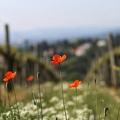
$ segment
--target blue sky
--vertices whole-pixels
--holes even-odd
[[[3,31],[4,29],[3,27],[5,23],[9,23],[11,31],[23,31],[36,29],[41,28],[39,29],[54,28],[66,28],[87,27],[96,27],[119,28],[120,26],[120,0],[0,0],[0,31]]]

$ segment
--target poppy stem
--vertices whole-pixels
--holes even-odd
[[[64,95],[63,84],[62,75],[61,66],[59,62],[60,72],[60,80],[62,93],[62,98],[63,102],[64,112],[66,120],[68,120],[67,117],[66,109],[65,104]]]
[[[117,120],[119,120],[119,116],[120,108],[119,106],[118,111]]]
[[[15,98],[16,105],[18,112],[18,119],[20,119],[20,114],[19,110],[18,105],[16,94],[13,81],[11,80],[13,86],[13,90]]]
[[[96,78],[94,81],[95,85],[95,89],[96,99],[96,120],[98,116],[98,120],[100,120],[100,115],[98,109],[98,98],[97,89],[96,82]]]
[[[76,88],[76,110],[77,112],[77,86]],[[76,117],[77,117],[77,113],[76,112]]]
[[[36,105],[38,113],[38,120],[39,120],[39,111],[38,104],[35,98],[35,94],[33,90],[32,92],[32,96],[34,104],[35,105]]]
[[[77,86],[76,88],[76,110],[77,108]]]
[[[40,79],[40,73],[38,71],[37,76],[39,83],[39,98],[40,102],[41,114],[41,120],[43,120],[43,113],[42,106],[42,102],[41,89],[41,83],[39,77]]]
[[[8,102],[10,110],[12,120],[13,120],[13,114],[11,108],[10,98],[9,93],[7,89],[7,84],[9,83],[6,83],[6,87],[8,99]]]
[[[100,109],[100,112],[103,112],[104,104],[104,100],[102,98],[101,102],[100,107],[99,111]],[[101,115],[103,114],[100,114],[100,119],[103,117]]]

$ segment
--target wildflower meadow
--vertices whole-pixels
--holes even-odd
[[[120,100],[119,96],[116,92],[115,93],[116,89],[112,89],[106,88],[104,83],[98,82],[96,78],[94,76],[94,79],[86,82],[80,79],[73,79],[73,81],[66,81],[63,76],[62,65],[62,63],[68,58],[65,54],[61,56],[62,55],[54,54],[50,63],[51,67],[56,66],[59,72],[59,82],[57,83],[52,82],[48,81],[44,83],[41,82],[41,74],[39,70],[34,77],[32,74],[26,78],[26,80],[29,85],[30,86],[19,86],[15,84],[14,79],[15,78],[17,78],[17,71],[6,71],[4,74],[3,83],[4,83],[1,87],[1,92],[0,105],[1,103],[0,112],[0,120],[120,120]],[[12,92],[9,92],[7,88],[7,87],[10,81],[13,86],[13,88]],[[33,83],[34,81],[38,81],[34,84]]]

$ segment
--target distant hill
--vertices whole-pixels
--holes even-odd
[[[59,28],[56,28],[52,29],[39,29],[26,31],[18,32],[10,32],[10,39],[12,44],[19,44],[23,43],[24,40],[28,40],[32,43],[34,43],[40,41],[45,40],[49,42],[53,42],[57,40],[66,39],[70,40],[75,39],[79,37],[103,37],[110,33],[110,32],[114,34],[119,33],[120,33],[120,29],[116,29],[104,28],[63,28],[57,29]],[[0,32],[0,41],[1,43],[4,42],[4,34],[3,36]]]

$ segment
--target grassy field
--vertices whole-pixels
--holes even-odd
[[[15,100],[14,93],[9,93],[10,99],[9,101],[8,96],[8,95],[6,91],[2,85],[1,88],[1,101],[0,113],[1,111],[0,120],[18,120],[20,114],[20,119],[23,120],[53,120],[65,120],[65,118],[63,106],[62,95],[60,83],[55,84],[55,83],[48,82],[46,83],[41,85],[41,100],[39,97],[39,87],[37,84],[32,86],[25,86],[19,87],[21,86],[15,86],[16,96],[18,101],[17,106]],[[63,82],[63,91],[65,106],[67,112],[67,116],[68,120],[120,120],[120,114],[118,119],[118,110],[120,106],[120,98],[119,98],[117,93],[116,93],[115,89],[106,88],[105,86],[94,82],[89,84],[82,83],[81,85],[77,87],[77,91],[76,93],[76,88],[70,88],[67,86],[71,83],[65,82]],[[10,105],[9,103],[10,100]],[[19,109],[19,114],[18,112]]]

